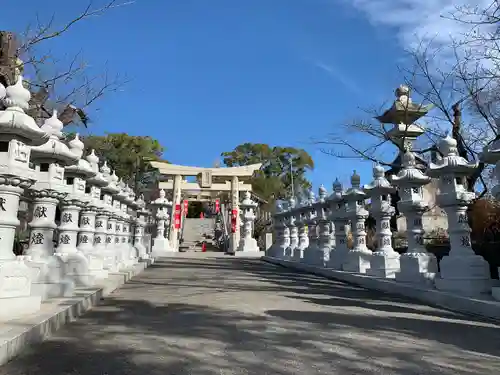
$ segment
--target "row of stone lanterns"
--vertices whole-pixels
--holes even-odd
[[[361,188],[360,176],[355,171],[351,178],[351,187],[344,192],[339,181],[334,182],[332,196],[325,198],[325,187],[320,187],[318,201],[311,192],[309,198],[296,207],[293,198],[285,209],[279,202],[275,218],[275,228],[278,233],[277,240],[267,253],[275,257],[298,261],[313,265],[351,272],[361,273],[377,277],[394,278],[399,281],[420,284],[435,285],[436,289],[471,295],[491,292],[491,281],[488,263],[480,256],[476,255],[471,247],[470,230],[466,213],[468,206],[476,195],[467,191],[466,177],[475,172],[477,164],[468,162],[458,155],[456,141],[447,135],[437,146],[443,157],[435,163],[431,163],[425,173],[416,167],[415,154],[408,150],[402,155],[402,167],[390,181],[386,179],[384,169],[378,165],[373,168],[373,181]],[[422,216],[428,207],[424,201],[423,188],[433,178],[439,180],[439,190],[436,203],[447,212],[451,250],[440,263],[440,272],[438,272],[436,257],[424,250]],[[408,251],[400,256],[392,247],[390,221],[394,213],[390,196],[397,189],[401,199],[396,205],[407,220]],[[376,221],[377,250],[373,252],[367,248],[365,223],[370,211]],[[352,235],[353,249],[347,249],[347,227]],[[490,152],[488,160],[500,160],[500,156],[494,159]],[[328,223],[333,223],[334,231],[330,232]],[[308,242],[303,233],[309,231]],[[302,234],[297,242],[297,232]],[[366,204],[368,198],[371,202],[370,206]]]
[[[63,124],[58,120],[56,112],[39,128],[33,119],[24,112],[29,108],[30,92],[24,88],[21,76],[15,84],[6,88],[0,85],[0,98],[5,108],[0,114],[0,214],[0,302],[2,306],[0,318],[12,312],[20,314],[34,312],[40,308],[40,302],[52,297],[72,296],[76,286],[92,286],[100,279],[106,278],[108,274],[133,265],[139,261],[150,257],[142,243],[146,218],[150,214],[141,196],[137,198],[130,188],[124,184],[106,164],[99,169],[99,160],[94,152],[83,159],[84,147],[78,135],[67,144],[61,141]],[[32,201],[32,215],[28,248],[23,256],[16,257],[12,251],[16,228],[19,224],[17,216],[21,194],[28,194]],[[61,210],[61,221],[59,226],[54,222],[58,205]],[[56,228],[58,233],[57,247],[53,244]]]

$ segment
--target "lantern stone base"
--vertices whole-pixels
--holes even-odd
[[[426,253],[411,252],[409,253],[405,253],[400,256],[400,271],[396,273],[396,281],[400,282],[418,284],[432,285],[438,272],[437,261],[436,257],[432,254]]]
[[[152,250],[151,255],[156,258],[163,257],[167,257],[176,255],[177,253],[170,245],[168,239],[164,238],[159,238],[161,239],[154,239],[154,244]]]
[[[304,250],[302,248],[298,247],[295,249],[294,250],[292,260],[298,262],[300,262],[304,255]]]
[[[111,273],[114,272],[118,272],[119,270],[119,260],[117,257],[116,252],[114,248],[108,247],[104,248],[98,248],[95,250],[98,251],[102,249],[103,259],[103,268],[109,272]]]
[[[338,270],[342,270],[344,262],[345,262],[347,254],[347,251],[338,249],[332,249],[330,252],[329,259],[326,265],[326,267],[331,269]]]
[[[36,313],[40,309],[41,301],[41,297],[31,295],[32,270],[22,261],[23,257],[17,259],[13,260],[4,260],[0,261],[0,320],[11,319],[16,316]]]
[[[253,253],[260,252],[256,239],[255,239],[251,237],[246,237],[248,238],[242,238],[239,243],[239,245],[236,251],[237,252]],[[285,249],[284,248],[280,248],[280,252],[281,258],[284,258],[284,253]]]
[[[347,272],[366,273],[366,269],[370,268],[370,261],[372,254],[369,250],[350,250],[346,255],[344,265],[343,263],[342,270]]]
[[[149,259],[149,254],[147,254],[147,252],[146,248],[142,243],[138,242],[134,245],[134,247],[139,261],[140,260],[144,260]]]
[[[324,267],[326,263],[329,259],[329,252],[326,252],[318,248],[314,248],[310,249],[306,249],[304,252],[304,256],[301,262],[311,265],[317,266]]]
[[[370,262],[370,267],[366,270],[366,274],[370,276],[376,277],[389,278],[395,278],[396,273],[400,271],[400,255],[396,252],[389,253],[381,252],[373,252]]]
[[[60,258],[54,255],[49,257],[35,260],[33,260],[29,257],[25,257],[25,263],[31,270],[33,277],[31,289],[31,295],[36,296],[41,296],[42,302],[50,298],[70,297],[73,296],[75,285],[72,279],[68,278],[66,275],[66,265]]]
[[[60,258],[64,262],[65,266],[65,276],[72,280],[76,286],[81,287],[87,287],[91,286],[95,284],[95,277],[91,273],[89,267],[89,261],[85,255],[79,251],[69,253],[55,253],[54,255]]]
[[[289,246],[285,249],[284,254],[284,259],[292,259],[293,257],[296,246],[293,247]]]
[[[438,290],[457,293],[468,296],[472,296],[491,293],[491,289],[493,285],[490,275],[489,265],[481,256],[473,254],[468,255],[450,255],[443,258],[440,263],[440,277],[435,279],[435,285]]]

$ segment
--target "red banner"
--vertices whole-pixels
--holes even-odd
[[[231,221],[231,231],[232,233],[236,233],[237,224],[237,220],[238,210],[234,209],[232,210]]]
[[[175,208],[174,217],[174,228],[176,229],[180,229],[181,225],[181,206],[180,204],[176,204]]]
[[[183,212],[184,216],[187,216],[188,212],[188,200],[184,200],[183,203],[183,210],[184,210]]]
[[[216,199],[215,202],[215,213],[219,213],[220,211],[220,203],[218,199]]]

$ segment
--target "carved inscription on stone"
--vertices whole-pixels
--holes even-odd
[[[70,213],[64,213],[62,216],[62,222],[64,223],[73,222],[72,218],[72,214]]]
[[[60,236],[60,243],[62,244],[66,244],[66,245],[70,244],[70,236],[68,234],[64,234]]]
[[[44,217],[47,218],[47,207],[43,206],[37,206],[34,211],[34,217],[36,218],[40,218]]]
[[[43,233],[37,232],[33,232],[31,240],[31,244],[40,245],[44,243],[44,237]]]

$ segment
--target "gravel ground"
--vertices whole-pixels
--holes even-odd
[[[29,349],[13,361],[0,368],[0,375],[60,375],[67,374],[96,375],[115,375],[252,374],[257,375],[274,374],[337,374],[342,375],[375,374],[427,375],[500,374],[500,326],[394,297],[291,271],[256,260],[194,257],[190,259],[177,258],[157,263],[108,297],[101,306],[97,307],[44,342]]]

